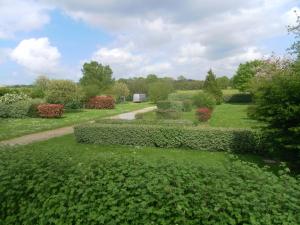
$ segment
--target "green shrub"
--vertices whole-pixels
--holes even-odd
[[[174,110],[179,112],[183,111],[183,102],[179,101],[173,101],[165,100],[163,101],[158,101],[156,104],[158,109],[163,110],[169,110],[167,109]]]
[[[223,101],[227,103],[251,103],[252,101],[252,95],[249,93],[239,93],[237,94],[227,94],[223,95]]]
[[[35,118],[39,117],[38,106],[43,103],[44,103],[46,102],[42,99],[41,99],[35,98],[37,99],[32,99],[31,102],[31,104],[28,110],[27,116],[28,115],[30,117]]]
[[[33,149],[6,151],[0,151],[0,212],[1,224],[113,224],[117,225],[130,224],[260,224],[269,225],[298,224],[300,217],[299,211],[300,205],[300,180],[284,174],[279,176],[257,166],[234,159],[225,168],[207,168],[188,161],[184,163],[179,161],[171,160],[166,157],[161,160],[147,160],[132,154],[123,155],[115,154],[104,157],[100,154],[93,154],[89,157],[79,157],[72,151],[61,148],[52,148],[47,151],[32,147]]]
[[[196,107],[201,108],[206,107],[212,109],[215,107],[216,103],[216,102],[215,98],[210,95],[206,93],[201,93],[201,92],[196,95],[195,95],[193,99],[193,103]]]
[[[193,100],[193,97],[199,93],[200,91],[198,93],[194,92],[185,92],[173,93],[169,94],[168,99],[168,100],[173,101],[180,101],[189,100]]]
[[[182,102],[183,106],[183,110],[184,112],[188,112],[192,111],[192,101],[190,100],[183,100]]]
[[[173,91],[173,87],[171,82],[165,81],[156,81],[158,82],[151,83],[149,86],[149,97],[150,101],[154,102],[155,103],[161,100],[165,100],[167,99],[169,94]]]
[[[29,100],[23,100],[14,103],[8,104],[0,103],[0,117],[5,118],[24,118],[28,116],[28,112],[31,105],[31,101]]]
[[[88,125],[77,126],[75,129],[75,135],[78,142],[84,143],[107,144],[105,145],[113,144],[146,146],[167,147],[186,148],[202,150],[215,151],[253,152],[257,152],[261,150],[261,143],[260,134],[250,129],[232,129],[210,128],[206,128],[170,126],[166,127],[157,125],[145,125],[141,126],[128,124],[94,124]]]
[[[155,110],[157,119],[179,119],[181,116],[181,112],[171,109],[164,109],[166,110],[160,109]]]
[[[30,99],[28,96],[29,95],[23,94],[8,93],[0,97],[0,103],[6,104],[10,104],[15,103],[19,101],[26,101]]]

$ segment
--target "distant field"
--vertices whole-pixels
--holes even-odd
[[[10,119],[0,119],[0,140],[3,140],[27,134],[34,133],[40,131],[48,130],[80,123],[105,117],[127,112],[147,107],[152,105],[149,103],[130,103],[126,104],[117,104],[115,109],[111,110],[98,110],[92,109],[84,110],[79,112],[75,112],[65,113],[63,117],[61,118],[46,119],[40,118]]]
[[[247,115],[247,107],[250,105],[244,104],[224,104],[216,106],[211,119],[206,123],[201,123],[198,125],[203,126],[222,127],[241,128],[250,128],[259,125],[257,121],[249,119]],[[183,112],[182,114],[182,118],[180,119],[189,120],[195,122],[197,121],[195,115],[195,109],[196,111],[195,107],[191,112]],[[144,115],[144,119],[151,120],[156,119],[155,112],[149,112]]]

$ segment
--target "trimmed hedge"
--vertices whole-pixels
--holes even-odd
[[[173,126],[194,126],[194,124],[192,121],[188,120],[131,120],[113,119],[115,120],[109,119],[99,119],[101,120],[96,120],[96,123],[103,124],[126,124],[145,125],[156,125]]]
[[[83,143],[105,144],[107,145],[112,144],[141,146],[153,146],[165,148],[185,148],[212,151],[222,151],[245,152],[257,152],[261,150],[260,142],[261,144],[260,134],[250,129],[234,129],[212,128],[205,128],[170,126],[148,125],[114,124],[88,124],[75,127],[74,132],[78,142]]]
[[[223,95],[223,101],[226,103],[251,103],[252,101],[252,95],[249,93],[239,93],[237,94],[231,94]]]
[[[174,110],[180,112],[184,110],[183,106],[183,102],[181,101],[170,101],[166,100],[164,101],[159,101],[156,103],[157,107],[157,109],[162,110]]]
[[[113,97],[111,96],[97,96],[90,98],[86,105],[86,108],[95,109],[114,109],[115,107],[115,101]]]
[[[64,109],[64,105],[60,104],[41,104],[36,108],[38,109],[38,113],[40,117],[49,118],[57,118],[62,116]]]

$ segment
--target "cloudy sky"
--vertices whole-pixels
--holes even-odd
[[[139,76],[151,73],[176,77],[180,75],[196,79],[203,79],[208,69],[212,68],[219,76],[225,75],[232,76],[238,64],[248,60],[265,57],[273,53],[283,55],[293,40],[292,36],[287,34],[287,25],[295,23],[296,19],[295,10],[300,10],[300,0],[294,0],[191,0],[44,0],[0,0],[0,84],[30,84],[39,74],[45,74],[52,78],[79,80],[81,74],[80,70],[83,63],[90,60],[96,60],[104,64],[108,64],[113,68],[115,78]]]

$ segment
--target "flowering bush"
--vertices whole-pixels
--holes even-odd
[[[6,93],[6,94],[0,97],[0,103],[7,104],[11,104],[21,101],[30,100],[29,96],[26,96],[28,95],[22,93],[18,94],[10,93]]]
[[[87,108],[96,109],[113,109],[115,106],[115,101],[113,97],[109,96],[97,96],[90,98],[86,105]]]
[[[51,118],[56,118],[61,117],[63,113],[64,105],[60,104],[41,104],[36,108],[38,109],[38,113],[40,117]]]
[[[204,122],[208,121],[211,118],[212,110],[208,108],[204,107],[202,108],[200,108],[196,110],[196,115],[199,121]]]

